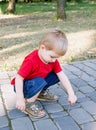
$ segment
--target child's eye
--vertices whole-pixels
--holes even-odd
[[[52,56],[51,56],[51,58],[56,58]]]

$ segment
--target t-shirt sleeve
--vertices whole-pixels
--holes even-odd
[[[62,71],[62,68],[58,60],[56,60],[54,64],[54,66],[53,71],[56,73],[60,73],[58,72]]]
[[[18,74],[24,78],[25,79],[30,73],[31,72],[35,69],[34,68],[31,60],[29,59],[25,59],[22,64],[19,70],[18,69]]]

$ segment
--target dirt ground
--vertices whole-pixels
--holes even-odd
[[[53,28],[58,28],[65,32],[67,36],[69,42],[69,46],[68,51],[66,54],[66,55],[59,59],[61,63],[70,62],[78,60],[80,60],[92,58],[96,58],[96,20],[94,14],[93,15],[91,19],[88,16],[85,20],[84,17],[78,17],[76,16],[68,18],[66,21],[57,21],[52,13],[46,13],[42,15],[35,14],[29,15],[20,15],[22,16],[14,15],[0,15],[0,71],[9,70],[13,70],[18,69],[18,68],[24,57],[26,55],[32,51],[34,49],[38,48],[38,44],[40,39],[42,36],[48,29]]]

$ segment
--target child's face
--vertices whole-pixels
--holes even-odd
[[[46,63],[55,62],[56,59],[60,57],[61,56],[57,54],[52,50],[48,50],[45,48],[41,48],[41,50],[40,55],[39,55],[42,61]]]

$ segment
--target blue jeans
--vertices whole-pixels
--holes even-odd
[[[33,78],[29,80],[25,80],[24,83],[23,88],[24,98],[30,98],[37,94],[39,91],[45,90],[51,86],[59,82],[59,80],[57,76],[54,72],[50,72],[52,73],[49,73],[47,77],[45,79],[40,77]],[[14,91],[16,91],[15,88],[14,86]]]

